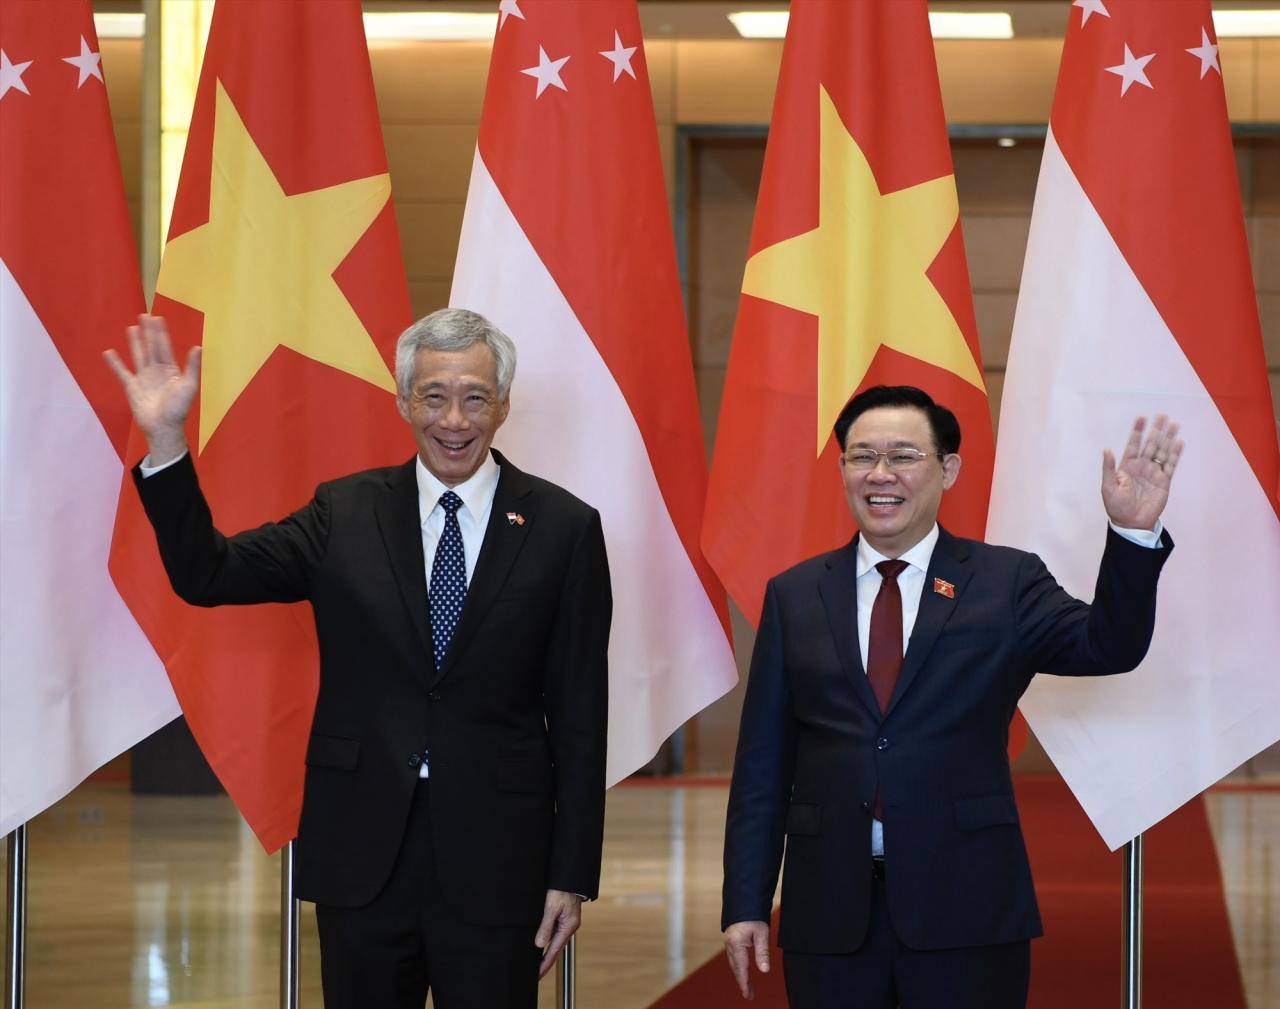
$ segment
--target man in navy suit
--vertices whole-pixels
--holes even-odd
[[[1092,606],[1068,596],[1034,554],[953,537],[936,523],[942,496],[958,479],[960,432],[955,416],[917,388],[869,388],[849,402],[835,424],[845,494],[860,531],[849,545],[782,572],[767,587],[742,716],[726,826],[723,922],[726,952],[741,992],[752,998],[749,964],[769,970],[769,915],[785,844],[780,933],[787,993],[793,1009],[1018,1009],[1026,1004],[1030,966],[1029,940],[1042,931],[1007,758],[1007,728],[1033,674],[1100,675],[1127,671],[1142,661],[1153,631],[1157,577],[1173,546],[1159,522],[1182,447],[1175,423],[1136,421],[1121,460],[1104,451],[1101,498],[1110,523]]]

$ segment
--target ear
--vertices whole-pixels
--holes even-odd
[[[943,489],[946,490],[953,486],[958,478],[962,464],[962,460],[959,454],[952,454],[946,455],[942,461],[943,469]]]
[[[498,409],[495,416],[496,417],[494,427],[495,431],[504,423],[508,415],[510,407],[510,392],[508,395],[500,401]]]
[[[402,397],[397,395],[395,400],[397,409],[401,417],[407,422],[411,422],[411,409],[408,402]]]

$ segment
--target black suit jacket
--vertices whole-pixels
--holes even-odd
[[[314,611],[320,655],[319,689],[309,746],[297,850],[299,895],[304,899],[340,906],[360,906],[375,897],[390,875],[419,775],[419,754],[430,753],[430,797],[437,867],[445,896],[461,916],[482,924],[527,924],[539,921],[547,887],[596,897],[602,845],[607,708],[607,642],[613,602],[599,513],[561,488],[522,472],[495,451],[501,470],[491,514],[458,627],[441,670],[435,671],[414,461],[392,468],[365,471],[318,487],[312,502],[282,521],[225,538],[215,528],[189,458],[144,480],[134,475],[173,587],[184,600],[197,605],[309,601]]]
[[[1154,624],[1156,580],[1173,544],[1165,533],[1162,550],[1135,546],[1109,530],[1092,607],[1066,594],[1034,554],[957,538],[942,530],[932,558],[898,683],[886,714],[882,716],[860,659],[855,578],[856,539],[843,549],[813,558],[777,576],[768,586],[744,704],[726,828],[723,923],[768,919],[786,838],[779,942],[787,949],[806,953],[848,953],[858,948],[867,932],[872,885],[870,860],[872,800],[881,789],[889,909],[896,932],[911,948],[936,949],[1009,942],[1040,935],[1041,925],[1015,802],[1007,750],[1007,730],[1019,698],[1036,672],[1094,676],[1132,669],[1145,655]],[[935,578],[954,586],[954,598],[934,589]]]

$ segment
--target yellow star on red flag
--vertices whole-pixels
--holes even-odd
[[[387,173],[298,194],[286,194],[220,81],[217,85],[208,222],[167,242],[156,292],[204,312],[203,355],[198,442],[201,452],[228,411],[277,347],[284,347],[394,393],[395,381],[368,332],[332,275],[384,207],[392,191]]]
[[[819,189],[819,223],[816,228],[762,249],[746,263],[742,292],[817,316],[818,320],[817,417],[817,455],[821,454],[838,413],[861,382],[881,345],[952,372],[982,391],[985,387],[980,370],[953,314],[926,273],[957,224],[958,207],[953,175],[946,175],[894,192],[882,194],[863,150],[845,126],[827,90],[819,84],[820,120]]]

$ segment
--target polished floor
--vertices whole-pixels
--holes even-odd
[[[269,1009],[278,1005],[279,860],[265,856],[226,798],[132,797],[124,782],[92,781],[30,824],[26,1004],[31,1009],[66,1009],[173,1006],[195,1009]],[[699,782],[686,785],[626,785],[609,794],[602,899],[588,906],[578,944],[577,995],[581,1009],[640,1009],[718,951],[720,853],[726,792],[721,782]],[[1215,791],[1207,798],[1250,1009],[1280,1009],[1280,792],[1272,782]],[[320,1007],[314,915],[303,904],[301,1006]],[[557,988],[551,976],[542,985],[540,1007],[556,1005]]]

